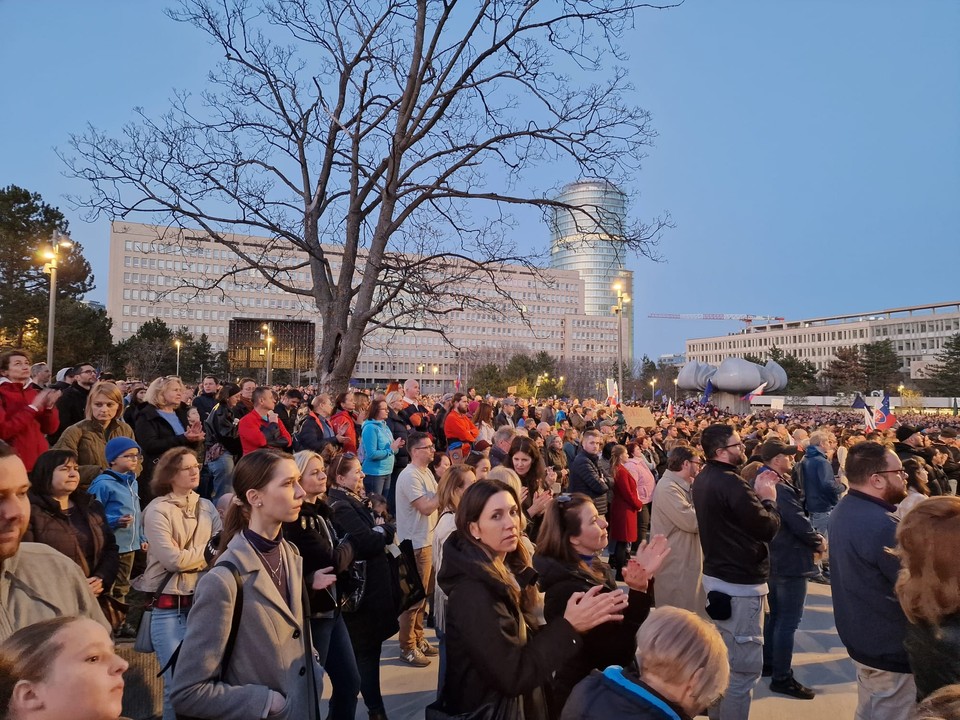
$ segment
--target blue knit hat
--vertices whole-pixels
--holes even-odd
[[[123,453],[131,449],[141,450],[140,446],[132,439],[124,436],[118,436],[107,442],[105,450],[105,456],[108,463],[112,463]]]

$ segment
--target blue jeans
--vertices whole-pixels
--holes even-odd
[[[210,474],[210,482],[211,486],[210,499],[215,504],[223,495],[233,492],[233,485],[232,485],[235,461],[232,454],[225,450],[222,455],[217,459],[209,462],[206,466]]]
[[[311,620],[311,629],[314,646],[318,654],[320,663],[326,671],[332,685],[332,692],[326,717],[330,720],[354,720],[360,688],[360,677],[352,645],[342,615],[338,614],[335,618],[316,618]]]
[[[363,482],[364,488],[368,496],[374,494],[383,495],[385,488],[389,488],[391,475],[365,475]]]
[[[151,616],[151,637],[160,667],[164,667],[182,641],[185,635],[187,620],[187,612],[175,609],[153,609]],[[163,720],[177,720],[170,702],[170,695],[173,676],[171,670],[167,669],[163,674],[164,683],[163,696]]]
[[[772,667],[772,680],[785,681],[792,677],[792,662],[795,633],[801,621],[807,589],[807,579],[803,577],[771,577],[768,583],[770,612],[764,627],[764,665]]]

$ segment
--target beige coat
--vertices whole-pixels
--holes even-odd
[[[252,546],[241,534],[237,534],[198,585],[174,677],[171,700],[177,714],[222,720],[260,720],[274,690],[286,697],[286,705],[281,713],[268,717],[295,720],[311,720],[315,717],[306,679],[306,655],[303,635],[302,580],[302,561],[295,547],[285,541],[282,545],[292,608],[284,601]],[[228,560],[238,568],[243,582],[243,608],[236,641],[222,682],[216,680],[229,633],[237,589],[232,573],[220,564]],[[322,671],[311,648],[310,654],[319,692],[322,687]]]
[[[657,606],[673,606],[689,610],[705,617],[705,597],[702,585],[702,552],[699,540],[697,520],[692,501],[692,485],[672,471],[666,469],[653,494],[651,518],[651,535],[662,534],[666,536],[671,549],[656,577],[654,593]]]
[[[144,535],[148,540],[147,566],[142,576],[135,579],[133,585],[136,589],[150,593],[160,592],[179,595],[193,595],[199,578],[199,572],[205,568],[204,548],[210,538],[222,530],[222,522],[214,506],[209,500],[201,499],[197,493],[191,492],[187,497],[178,497],[171,493],[154,499],[147,507],[143,514]],[[172,571],[177,572],[163,589],[158,588],[165,576]]]

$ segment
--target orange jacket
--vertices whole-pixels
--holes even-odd
[[[479,434],[479,430],[468,416],[452,409],[446,416],[444,423],[444,433],[448,444],[456,440],[466,443],[471,444],[475,442]]]

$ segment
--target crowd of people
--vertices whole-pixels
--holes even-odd
[[[960,446],[955,418],[912,416],[890,430],[865,429],[861,415],[836,410],[736,416],[693,401],[651,409],[652,424],[632,428],[621,407],[596,400],[481,397],[472,389],[427,399],[414,378],[379,391],[318,392],[312,387],[266,387],[247,377],[231,383],[209,375],[194,389],[172,376],[145,383],[117,381],[86,363],[52,374],[18,349],[0,353],[0,702],[8,718],[118,718],[127,663],[115,653],[115,640],[129,639],[139,651],[154,653],[164,675],[163,717],[354,719],[361,698],[371,720],[387,718],[380,677],[384,642],[398,634],[400,662],[414,669],[439,664],[437,695],[425,716],[543,720],[611,717],[747,719],[756,683],[768,676],[772,692],[802,700],[817,695],[793,673],[793,647],[810,581],[829,585],[839,636],[856,666],[859,718],[948,717],[960,694],[960,565],[951,540],[960,537]],[[132,587],[147,604],[138,628],[131,621]],[[56,694],[82,685],[83,703]],[[328,701],[320,702],[324,679],[331,685]]]

